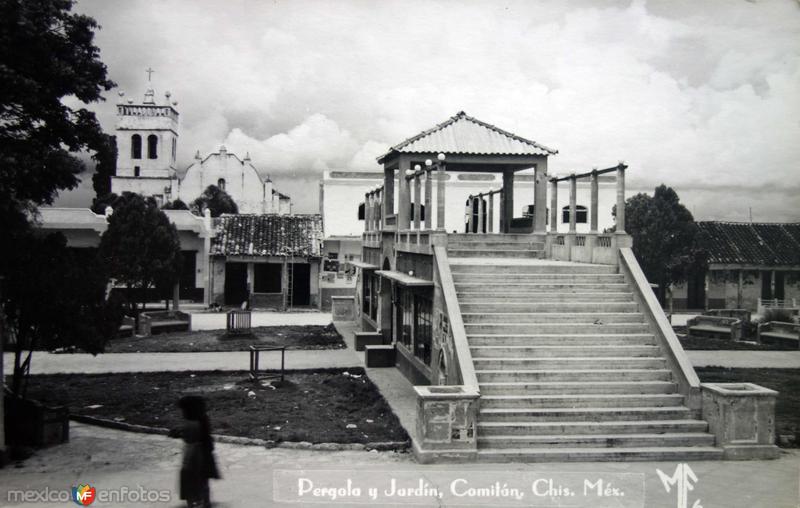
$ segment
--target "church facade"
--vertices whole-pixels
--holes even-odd
[[[157,101],[153,89],[149,87],[141,103],[136,103],[131,99],[117,105],[116,135],[118,151],[116,175],[112,177],[112,193],[132,192],[153,197],[161,204],[179,199],[188,205],[198,198],[209,185],[215,185],[226,191],[238,205],[240,213],[265,213],[286,214],[291,213],[291,200],[288,196],[277,191],[269,177],[263,177],[252,163],[248,153],[243,159],[221,147],[218,151],[203,157],[197,152],[195,160],[181,176],[177,170],[177,145],[179,134],[179,114],[169,92],[165,93],[163,101]]]

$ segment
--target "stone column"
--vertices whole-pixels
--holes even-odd
[[[534,207],[534,224],[533,233],[546,233],[547,193],[547,157],[537,164],[535,168]]]
[[[501,233],[509,233],[511,229],[511,223],[513,216],[513,198],[514,174],[513,170],[505,170],[503,173],[503,203],[501,213]]]
[[[438,161],[437,176],[437,230],[439,231],[446,232],[445,221],[445,174],[446,170],[445,155],[440,153],[437,157]]]
[[[425,217],[424,224],[426,230],[432,230],[432,216],[433,212],[431,208],[432,198],[432,171],[426,171],[425,176],[425,196],[424,201]]]
[[[385,219],[386,217],[395,213],[394,208],[394,180],[395,178],[393,169],[384,169],[384,182],[383,205],[383,214],[384,220],[383,225],[386,226]]]
[[[617,179],[617,195],[616,218],[616,233],[625,234],[625,186],[625,170],[626,166],[621,162],[617,169],[616,175]]]
[[[370,192],[365,193],[364,210],[364,231],[370,231],[371,212],[370,207],[371,206],[370,201]]]
[[[551,180],[551,191],[550,224],[550,228],[551,232],[556,233],[558,228],[558,220],[559,216],[558,203],[558,183],[556,177]]]
[[[590,210],[591,232],[596,233],[598,232],[598,192],[599,194],[597,169],[596,167],[592,169],[591,180],[591,201]]]
[[[421,186],[420,175],[415,175],[413,179],[414,185],[414,230],[420,230],[421,218],[422,203],[421,196]],[[419,169],[419,166],[415,166],[415,170]]]
[[[577,179],[573,173],[570,177],[570,187],[569,204],[570,210],[569,233],[576,233],[576,211],[577,189]]]
[[[466,212],[467,210],[467,232],[472,234],[473,230],[473,222],[474,212],[473,214],[474,206],[474,198],[471,194],[468,198],[467,203]]]
[[[485,207],[482,193],[477,196],[478,202],[478,208],[477,231],[479,233],[484,233],[484,219]]]
[[[399,193],[398,197],[399,203],[398,207],[397,230],[406,230],[410,229],[411,194],[409,181],[406,178],[406,173],[410,168],[410,162],[401,158],[399,165],[398,175]]]

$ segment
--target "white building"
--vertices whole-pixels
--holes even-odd
[[[179,116],[176,101],[170,102],[170,93],[166,92],[162,103],[157,103],[153,89],[149,88],[142,103],[137,104],[131,99],[117,105],[116,135],[118,151],[116,175],[112,177],[112,193],[120,194],[127,191],[155,197],[161,203],[179,199],[188,204],[197,199],[209,185],[216,185],[224,189],[238,205],[240,213],[272,213],[285,214],[291,212],[291,202],[289,197],[277,191],[269,177],[263,177],[251,162],[248,153],[243,160],[221,146],[219,151],[202,158],[198,150],[193,164],[180,176],[176,167]]]

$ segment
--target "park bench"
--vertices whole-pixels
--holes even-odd
[[[800,324],[784,322],[770,321],[772,322],[760,323],[757,328],[757,339],[760,343],[792,346],[796,348],[800,348]]]
[[[688,335],[697,337],[710,336],[721,336],[724,338],[729,338],[734,341],[741,340],[742,334],[742,320],[734,317],[701,315],[687,320]]]
[[[134,317],[124,316],[121,324],[119,328],[117,336],[120,338],[125,338],[134,336],[135,321]]]
[[[147,336],[160,333],[164,333],[178,331],[191,331],[191,315],[187,313],[179,311],[153,311],[140,314],[139,325],[139,335]]]
[[[729,317],[739,319],[741,320],[743,325],[751,323],[751,311],[744,309],[710,309],[703,313],[703,315],[723,317]]]

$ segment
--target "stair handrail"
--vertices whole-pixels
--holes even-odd
[[[466,387],[479,393],[478,383],[462,317],[458,300],[445,246],[437,245],[434,249],[434,254],[448,317],[453,338],[453,343],[461,378],[461,383]]]
[[[676,376],[680,391],[686,398],[687,406],[693,409],[699,409],[701,404],[700,395],[700,380],[656,297],[631,248],[624,247],[619,249],[621,262],[620,268],[627,271],[635,293],[639,298],[642,307],[642,311],[656,327],[657,335],[668,356],[669,361],[672,365],[672,371]]]

